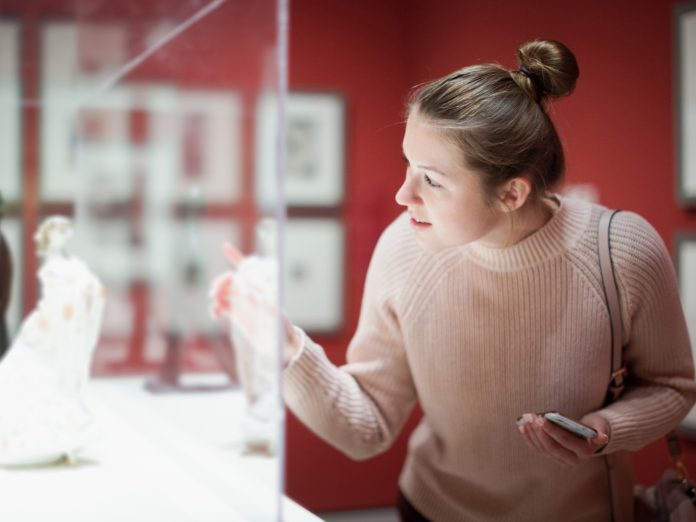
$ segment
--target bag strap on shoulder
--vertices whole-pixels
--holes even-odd
[[[623,326],[620,308],[618,289],[611,257],[609,234],[612,220],[619,210],[609,210],[604,212],[600,218],[598,233],[598,244],[602,283],[606,305],[610,319],[611,338],[611,371],[607,395],[605,402],[607,404],[617,399],[622,392],[625,385],[624,381],[627,374],[627,369],[622,363],[622,348]]]
[[[610,319],[611,337],[611,372],[605,404],[609,404],[618,398],[625,386],[625,378],[628,373],[626,368],[623,364],[622,350],[623,324],[621,316],[618,287],[611,257],[610,236],[611,221],[620,210],[606,210],[600,217],[598,228],[598,245],[602,282],[606,304]],[[686,484],[689,479],[688,471],[683,461],[683,455],[676,431],[672,430],[666,437],[670,458],[677,471],[680,480]]]

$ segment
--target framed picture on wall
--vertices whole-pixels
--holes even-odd
[[[212,90],[181,90],[179,95],[178,116],[180,135],[177,147],[181,155],[179,160],[181,168],[179,181],[182,186],[195,185],[200,187],[204,202],[227,203],[235,202],[240,198],[242,183],[242,127],[241,123],[242,105],[239,96],[232,91]]]
[[[127,50],[127,29],[118,24],[91,25],[60,21],[50,21],[41,26],[41,77],[40,175],[41,198],[46,201],[74,201],[77,192],[85,186],[85,181],[96,171],[101,178],[120,174],[105,158],[102,163],[93,157],[85,168],[80,163],[78,147],[83,145],[118,144],[122,150],[130,141],[129,109],[132,105],[132,93],[129,89],[120,87],[100,92],[99,85],[124,62]]]
[[[682,205],[692,207],[696,206],[696,2],[692,2],[675,7],[675,46],[676,52],[675,67],[676,105],[675,109],[676,133],[676,155],[678,172],[677,179],[677,199]]]
[[[0,191],[6,201],[15,201],[20,199],[21,187],[20,162],[20,145],[21,129],[20,116],[21,112],[19,68],[19,39],[20,27],[18,23],[9,21],[0,21],[0,80],[0,134],[0,157],[3,163],[3,172],[0,183]]]
[[[132,242],[131,222],[123,216],[87,214],[87,219],[80,219],[75,222],[75,235],[72,245],[76,254],[86,262],[107,288],[116,287],[127,287],[136,276],[137,260],[133,253],[134,249]]]
[[[296,218],[287,220],[285,229],[286,237],[286,246],[284,264],[286,310],[291,321],[310,332],[334,332],[342,326],[344,313],[343,301],[344,297],[343,285],[344,269],[344,234],[342,224],[337,220],[326,218]]]
[[[242,129],[243,108],[240,94],[231,90],[201,90],[142,84],[133,85],[136,109],[141,109],[147,118],[147,139],[143,145],[150,156],[169,156],[167,169],[157,174],[166,179],[168,195],[184,204],[191,190],[195,188],[204,204],[232,204],[238,202],[242,193],[242,164],[244,160]]]
[[[344,103],[339,96],[330,94],[289,93],[287,101],[286,112],[287,142],[285,195],[287,205],[293,207],[335,207],[342,202],[344,195]],[[256,150],[257,174],[256,194],[258,203],[264,208],[273,208],[278,202],[276,169],[277,165],[277,150],[276,140],[278,125],[275,107],[276,97],[266,96],[260,99],[257,116]]]
[[[676,248],[677,269],[681,299],[689,333],[692,348],[695,352],[696,358],[696,233],[682,234],[677,237]],[[681,425],[696,436],[696,408],[694,408],[685,419]]]
[[[156,299],[159,305],[158,316],[162,327],[166,328],[168,332],[175,332],[183,336],[195,333],[210,335],[222,331],[219,322],[211,317],[208,305],[209,299],[208,293],[213,280],[221,274],[232,269],[223,252],[223,245],[227,242],[236,245],[241,245],[242,229],[239,223],[224,219],[216,219],[193,216],[184,216],[182,220],[172,223],[173,240],[170,265],[166,280],[157,287]]]

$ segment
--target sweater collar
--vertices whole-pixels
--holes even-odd
[[[465,247],[468,251],[470,258],[479,265],[498,271],[507,271],[518,270],[538,264],[571,248],[587,227],[591,214],[592,204],[585,201],[556,196],[559,201],[560,205],[556,212],[546,224],[538,230],[512,246],[499,248],[486,247],[475,241]]]

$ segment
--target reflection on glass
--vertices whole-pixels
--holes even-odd
[[[31,468],[3,492],[0,520],[22,515],[41,521],[41,507],[31,502],[31,480],[52,482],[53,501],[43,507],[76,520],[98,520],[105,511],[120,519],[148,517],[171,520],[275,520],[280,518],[283,416],[278,391],[278,338],[275,326],[263,329],[270,340],[265,353],[264,452],[250,443],[248,387],[241,386],[240,341],[208,313],[210,281],[230,268],[221,248],[226,242],[253,253],[257,225],[264,215],[282,215],[277,189],[270,204],[258,210],[255,195],[255,158],[275,158],[277,139],[256,150],[256,108],[261,97],[271,96],[280,101],[278,58],[284,51],[277,33],[277,0],[179,0],[164,2],[78,0],[25,6],[21,1],[0,9],[0,146],[8,167],[0,180],[0,191],[8,202],[3,226],[13,259],[22,260],[23,273],[14,273],[17,290],[10,299],[12,336],[43,292],[35,274],[41,265],[29,244],[30,235],[46,215],[69,215],[74,225],[74,251],[102,281],[107,295],[103,320],[93,359],[86,403],[99,426],[100,437],[80,447],[72,467]],[[99,495],[103,502],[79,512],[69,502],[68,484],[81,484],[82,495]],[[278,292],[275,286],[267,297],[274,315],[268,324],[276,324]],[[264,258],[274,268],[280,264],[274,250]]]

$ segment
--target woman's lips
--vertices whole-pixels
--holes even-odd
[[[430,223],[424,222],[419,221],[412,217],[410,219],[410,223],[412,227],[418,230],[428,228],[432,226]]]

